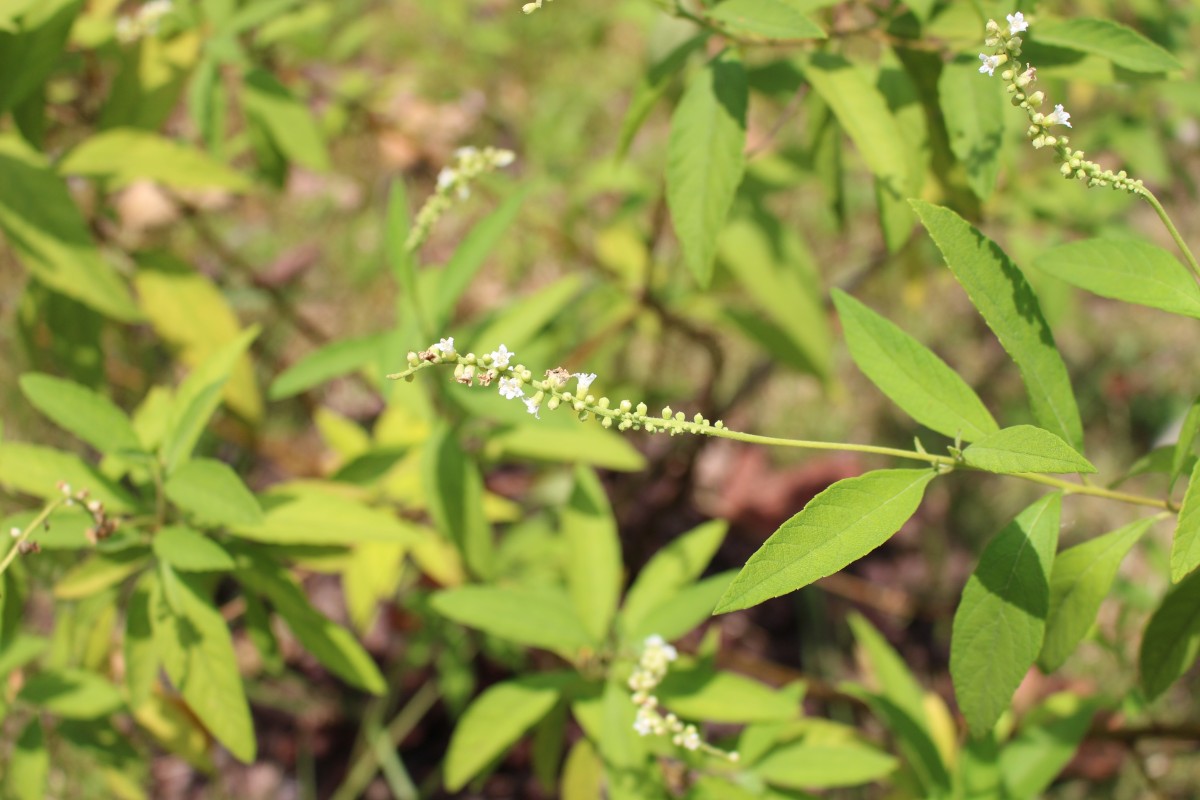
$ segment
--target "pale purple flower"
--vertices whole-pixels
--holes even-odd
[[[979,69],[979,73],[985,73],[993,77],[995,69],[1002,63],[998,55],[987,55],[980,52],[979,57],[982,63]]]
[[[1022,13],[1018,11],[1014,14],[1007,15],[1007,20],[1009,24],[1010,34],[1014,35],[1028,30],[1029,26]]]
[[[1073,127],[1069,121],[1071,116],[1070,113],[1066,112],[1061,104],[1057,104],[1051,114],[1046,115],[1044,122],[1045,126],[1059,124],[1069,127]]]

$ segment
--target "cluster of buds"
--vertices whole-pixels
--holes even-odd
[[[115,33],[117,40],[123,44],[129,44],[148,36],[157,35],[161,21],[174,10],[172,0],[151,0],[141,5],[134,15],[122,15],[115,22]]]
[[[723,751],[704,742],[696,726],[692,724],[685,724],[672,713],[663,714],[659,709],[659,702],[653,692],[666,676],[672,663],[677,657],[677,650],[658,635],[652,635],[645,640],[639,661],[628,681],[632,701],[638,708],[634,729],[641,736],[670,736],[674,745],[689,751],[703,751],[736,762],[739,758],[738,752]]]
[[[1061,103],[1056,105],[1051,113],[1043,113],[1039,110],[1045,101],[1044,92],[1032,89],[1037,77],[1036,67],[1015,60],[1021,53],[1022,40],[1019,34],[1028,30],[1029,24],[1020,11],[1007,16],[1008,26],[1005,30],[994,20],[988,20],[986,28],[985,46],[993,49],[992,54],[980,53],[980,72],[992,76],[996,70],[1011,62],[1011,66],[1002,70],[1001,75],[1013,105],[1026,110],[1030,123],[1027,135],[1035,149],[1050,148],[1054,150],[1061,165],[1060,170],[1065,178],[1085,181],[1089,187],[1108,187],[1138,195],[1145,194],[1142,180],[1130,179],[1126,172],[1107,170],[1097,163],[1086,159],[1083,151],[1070,149],[1068,137],[1056,134],[1051,127],[1060,125],[1071,129],[1070,116]]]
[[[455,198],[462,201],[470,197],[470,184],[481,175],[508,166],[514,162],[515,154],[509,150],[490,147],[480,149],[473,147],[461,147],[454,152],[455,162],[453,166],[444,167],[438,174],[435,191],[420,209],[405,243],[407,251],[412,252],[421,246],[428,237],[434,225],[452,206]]]
[[[421,352],[409,352],[407,358],[408,369],[389,375],[391,379],[411,380],[418,371],[431,366],[453,364],[456,381],[465,385],[478,381],[483,387],[498,381],[499,394],[506,399],[522,401],[530,414],[540,417],[542,407],[552,410],[565,406],[573,410],[582,422],[596,417],[603,427],[626,431],[666,432],[672,435],[683,433],[711,435],[726,428],[720,419],[714,423],[698,414],[690,418],[665,406],[658,415],[652,414],[646,403],[623,400],[615,403],[606,396],[598,397],[588,392],[596,374],[571,372],[561,367],[546,371],[543,378],[535,378],[532,371],[522,364],[514,363],[515,355],[502,344],[490,354],[460,353],[455,349],[453,337],[446,337]]]
[[[94,524],[86,530],[85,535],[89,542],[94,545],[98,542],[110,538],[117,530],[119,526],[119,520],[108,515],[102,502],[98,500],[89,499],[89,491],[85,489],[73,491],[70,485],[64,481],[59,481],[57,487],[64,497],[63,505],[70,507],[77,504],[82,505],[91,516]],[[30,544],[36,547],[36,543],[24,542]]]

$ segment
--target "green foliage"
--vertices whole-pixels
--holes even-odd
[[[964,463],[974,468],[997,473],[1096,473],[1096,468],[1059,437],[1044,429],[1029,425],[1018,425],[990,433],[972,444],[963,451],[962,456]]]

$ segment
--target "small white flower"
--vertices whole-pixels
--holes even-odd
[[[1006,16],[1009,26],[1010,34],[1014,35],[1028,30],[1029,25],[1020,11]]]
[[[521,385],[520,381],[514,378],[506,377],[501,377],[499,384],[499,394],[506,399],[516,399],[524,396],[524,392]]]
[[[979,57],[982,63],[979,69],[979,73],[985,73],[992,77],[996,68],[1001,65],[1001,58],[997,55],[987,55],[980,52]]]
[[[653,712],[645,708],[641,708],[638,712],[633,728],[640,736],[648,736],[655,732],[656,726]]]
[[[10,530],[10,536],[13,538],[19,538],[22,532],[19,527],[12,527]]]
[[[528,413],[535,415],[540,420],[540,403],[533,398],[525,398],[523,401],[527,408]]]
[[[469,199],[471,193],[469,187],[465,184],[463,184],[458,187],[457,195],[460,201],[464,201]]]
[[[1051,114],[1046,115],[1044,122],[1045,125],[1049,125],[1060,124],[1069,127],[1073,127],[1069,121],[1071,116],[1070,113],[1066,112],[1061,104],[1057,104]]]
[[[458,148],[454,152],[455,158],[460,161],[476,156],[478,153],[478,149],[473,146],[466,146]]]
[[[591,384],[595,380],[597,376],[595,373],[584,374],[585,373],[573,373],[573,376],[577,378],[577,390],[579,395],[585,395]]]
[[[439,351],[444,355],[448,355],[454,352],[454,341],[453,337],[445,337],[429,348],[432,351]]]
[[[458,175],[457,171],[449,167],[444,167],[439,173],[437,179],[437,187],[439,191],[444,191],[451,187],[458,179]]]
[[[502,168],[511,165],[515,159],[515,153],[509,150],[503,149],[498,149],[494,152],[493,161],[496,166]]]
[[[509,366],[511,357],[515,354],[507,349],[504,344],[500,344],[497,350],[493,351],[490,355],[492,362],[492,366],[498,369],[505,369]]]

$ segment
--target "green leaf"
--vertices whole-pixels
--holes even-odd
[[[353,686],[375,695],[381,695],[387,690],[387,684],[374,661],[350,632],[327,618],[311,605],[302,589],[276,562],[250,555],[248,568],[239,564],[238,577],[245,587],[266,597],[301,645],[334,674]]]
[[[551,427],[543,420],[532,424],[521,425],[490,436],[484,450],[485,457],[490,460],[528,460],[584,464],[599,468],[623,472],[638,472],[646,469],[646,459],[625,437],[597,426],[580,426],[573,419],[571,427]]]
[[[461,717],[452,735],[445,761],[445,786],[451,792],[457,792],[514,744],[552,709],[559,699],[563,678],[573,678],[572,672],[525,676],[494,685],[478,697]]]
[[[562,515],[562,531],[566,544],[566,558],[565,571],[569,595],[580,620],[594,641],[598,643],[605,640],[618,604],[622,579],[621,547],[616,524],[605,490],[593,471],[583,466],[575,469],[575,484]]]
[[[478,467],[461,449],[455,432],[444,424],[435,430],[427,441],[422,462],[422,476],[430,513],[439,531],[449,540],[455,543],[469,568],[478,576],[485,577],[492,572],[494,565],[494,547],[491,528],[483,514],[483,483]]]
[[[414,540],[409,525],[386,511],[373,508],[339,494],[325,484],[296,483],[278,486],[261,498],[265,518],[260,523],[235,525],[230,530],[241,538],[272,544],[291,545],[350,545],[363,541],[410,543]]]
[[[1171,452],[1171,460],[1169,472],[1169,486],[1173,487],[1179,476],[1188,469],[1188,460],[1194,458],[1195,443],[1200,432],[1200,398],[1197,398],[1189,408],[1181,425],[1177,442]]]
[[[1194,278],[1176,258],[1166,251],[1149,243],[1133,240],[1096,238],[1068,243],[1041,252],[1033,262],[1036,268],[1071,284],[1103,297],[1143,305],[1194,318],[1200,318],[1200,290]]]
[[[689,632],[712,616],[719,601],[726,592],[736,575],[735,571],[729,570],[709,577],[681,589],[649,610],[636,625],[630,626],[626,631],[627,640],[637,642],[652,634],[658,634],[669,640],[678,638]]]
[[[1049,608],[1041,653],[1038,658],[1039,667],[1047,674],[1060,668],[1090,629],[1119,569],[1120,564],[1133,546],[1153,523],[1154,519],[1143,519],[1063,551],[1054,560],[1050,582]]]
[[[798,789],[820,789],[863,785],[887,777],[900,765],[897,759],[872,747],[854,742],[810,744],[803,740],[773,750],[754,767],[754,772],[771,784]]]
[[[21,391],[32,405],[58,425],[104,453],[113,454],[123,451],[141,451],[141,444],[126,414],[107,398],[86,387],[71,381],[35,373],[25,373],[19,380]]]
[[[1030,425],[1018,425],[1003,429],[988,435],[966,448],[962,453],[964,463],[973,468],[1000,474],[1035,473],[1093,473],[1097,471],[1094,466],[1058,436],[1041,428]]]
[[[140,321],[141,315],[125,282],[103,258],[93,242],[85,221],[73,201],[65,183],[47,164],[44,157],[15,136],[0,136],[0,230],[23,264],[39,282],[113,319],[126,322]]]
[[[430,314],[434,330],[444,330],[453,311],[465,290],[475,278],[487,259],[494,251],[514,222],[528,193],[521,191],[508,198],[500,207],[475,225],[460,243],[438,277],[436,297]]]
[[[244,75],[242,101],[247,117],[263,131],[277,150],[291,161],[319,172],[327,171],[330,167],[327,149],[320,130],[308,107],[294,98],[285,86],[267,70],[253,68]]]
[[[177,577],[167,567],[162,569],[163,581],[155,587],[151,600],[151,614],[155,643],[165,671],[191,710],[205,727],[241,762],[250,763],[255,760],[257,743],[249,707],[227,623],[208,597],[187,580]]]
[[[672,80],[686,65],[691,55],[698,50],[708,39],[706,32],[690,37],[677,44],[668,52],[652,64],[636,89],[623,119],[616,149],[616,158],[619,162],[625,157],[634,137],[656,104],[665,93]]]
[[[748,95],[746,73],[735,50],[727,49],[711,60],[701,72],[693,76],[672,117],[666,171],[668,205],[686,265],[700,286],[707,287],[711,281],[717,238],[729,212],[745,168],[744,152]]]
[[[823,39],[827,36],[820,26],[783,0],[726,0],[705,14],[708,19],[735,33],[744,33],[771,39]]]
[[[692,667],[673,667],[654,693],[666,708],[683,718],[725,723],[746,723],[795,719],[803,714],[801,706],[782,693],[753,680],[731,672],[714,670],[705,664]]]
[[[63,50],[77,16],[83,5],[82,0],[8,0],[0,17],[0,67],[0,113],[9,110],[37,91],[55,69],[61,66],[64,57]]]
[[[157,590],[157,579],[153,571],[147,571],[136,584],[126,607],[122,654],[124,658],[125,674],[125,684],[130,708],[135,711],[148,702],[157,681],[159,666],[159,659],[154,640],[152,606],[154,594]]]
[[[1193,469],[1178,517],[1178,521],[1173,540],[1170,559],[1172,583],[1177,583],[1200,566],[1200,461]]]
[[[254,525],[262,522],[265,517],[256,499],[237,474],[227,465],[217,460],[196,458],[184,463],[169,477],[164,486],[165,495],[177,506],[201,522],[217,525]]]
[[[1154,611],[1146,626],[1139,653],[1140,683],[1149,701],[1155,700],[1172,684],[1194,666],[1200,653],[1200,572],[1193,572],[1169,590],[1159,607]]]
[[[43,800],[47,795],[47,782],[50,765],[50,754],[46,746],[45,737],[40,719],[35,716],[25,727],[15,742],[6,766],[4,777],[5,797],[15,800]]]
[[[1050,494],[1028,507],[988,545],[968,581],[954,619],[951,642],[950,669],[959,705],[973,737],[983,736],[992,729],[1041,650],[1049,604],[1049,579],[1060,526],[1061,494]]]
[[[112,552],[97,552],[70,569],[59,579],[54,588],[54,596],[63,600],[76,600],[96,594],[123,581],[144,567],[150,558],[147,548],[138,546]]]
[[[568,597],[561,590],[549,588],[467,586],[436,593],[431,604],[441,614],[457,622],[521,644],[572,654],[594,643],[576,614]]]
[[[1083,449],[1082,426],[1066,367],[1055,345],[1053,335],[1041,312],[1036,295],[1020,271],[998,246],[953,211],[914,199],[912,205],[942,253],[945,260],[973,303],[1019,368],[1025,383],[1034,416],[1042,427],[1062,438],[1078,451]]]
[[[383,335],[373,334],[368,336],[340,339],[329,343],[307,354],[276,377],[268,391],[268,397],[272,400],[279,400],[294,396],[337,377],[351,373],[363,368],[379,358],[383,343]]]
[[[702,574],[726,536],[728,524],[719,520],[712,520],[678,537],[659,549],[641,571],[628,590],[620,614],[621,624],[626,631],[635,630],[648,613],[672,597]]]
[[[236,364],[259,333],[259,329],[255,325],[218,349],[188,375],[178,388],[173,404],[165,440],[162,447],[162,458],[168,475],[175,471],[191,454],[220,403],[222,390],[229,379]]]
[[[932,469],[896,469],[876,471],[837,482],[816,496],[797,514],[783,524],[747,562],[719,603],[714,613],[723,613],[749,607],[797,589],[836,572],[880,546],[909,519],[919,506],[926,486],[937,475]]]
[[[955,61],[944,65],[938,83],[938,98],[949,137],[949,143],[954,156],[964,167],[968,183],[977,197],[985,201],[994,190],[1000,166],[1000,157],[1005,134],[1007,106],[1001,87],[1002,81],[980,80],[978,60],[969,62]]]
[[[471,338],[481,350],[489,351],[502,342],[511,350],[519,352],[529,345],[534,343],[540,331],[553,321],[562,318],[565,309],[571,307],[583,284],[581,275],[571,274],[557,280],[520,299],[511,302]]]
[[[414,308],[420,304],[417,285],[417,261],[415,256],[409,253],[405,245],[412,223],[407,190],[404,180],[399,178],[393,181],[389,193],[385,216],[384,247],[388,265],[404,293],[405,298]]]
[[[928,723],[923,699],[924,691],[901,657],[874,626],[860,614],[854,612],[848,620],[857,644],[862,649],[875,681],[880,685],[880,693],[904,712],[928,733]]]
[[[69,668],[36,672],[27,678],[17,698],[36,707],[39,711],[56,715],[65,719],[93,719],[107,716],[121,709],[123,705],[118,689],[107,680],[93,672],[81,669]]]
[[[110,513],[126,513],[136,508],[136,502],[125,490],[75,455],[36,445],[0,441],[0,485],[48,500],[61,497],[61,491],[56,487],[59,481],[65,482],[75,490],[87,489],[91,499],[101,501]]]
[[[564,764],[560,784],[561,800],[602,800],[604,796],[603,789],[603,779],[604,775],[603,764],[588,738],[584,737],[579,739],[573,744]]]
[[[253,186],[248,178],[193,146],[166,138],[156,133],[130,128],[119,128],[98,133],[85,139],[68,153],[58,165],[59,173],[108,179],[110,189],[118,189],[138,180],[150,180],[175,189],[193,189],[216,188],[236,192],[246,192]]]
[[[162,529],[155,534],[152,544],[156,556],[165,561],[178,571],[189,572],[219,572],[232,571],[235,566],[234,560],[224,548],[214,540],[195,530],[181,526],[169,526]]]
[[[1064,693],[1049,697],[1044,705],[1036,709],[1024,720],[1018,735],[1004,747],[999,756],[1000,772],[1009,798],[1039,798],[1074,756],[1080,744],[1088,732],[1098,704],[1094,698],[1086,699]]]
[[[1128,27],[1111,20],[1073,16],[1069,19],[1040,21],[1031,34],[1038,43],[1097,55],[1106,58],[1116,65],[1132,71],[1146,73],[1169,72],[1183,70],[1183,65],[1169,52]]]
[[[918,422],[949,437],[971,441],[999,431],[995,420],[971,387],[935,354],[892,323],[846,293],[835,289],[832,294],[852,357],[857,365],[878,388]]]

